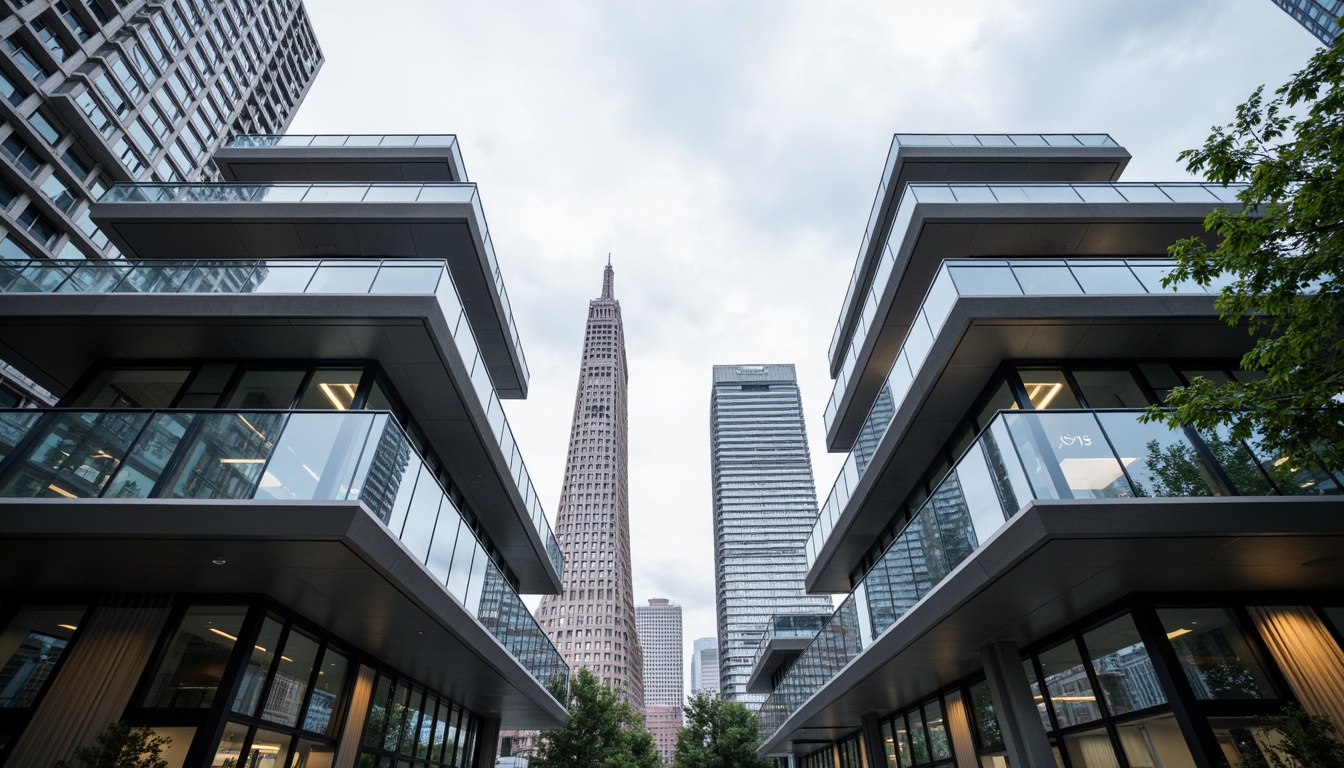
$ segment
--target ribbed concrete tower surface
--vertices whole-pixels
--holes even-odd
[[[627,478],[627,373],[620,304],[614,297],[612,266],[605,267],[601,297],[590,302],[564,480],[556,519],[558,543],[566,561],[562,594],[544,596],[537,610],[537,620],[569,664],[573,674],[584,666],[605,684],[625,689],[628,700],[642,711],[644,706],[643,659],[636,628],[632,589]]]

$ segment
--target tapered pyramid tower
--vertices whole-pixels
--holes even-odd
[[[642,651],[637,636],[632,589],[627,480],[627,370],[620,305],[614,298],[612,266],[605,267],[601,297],[590,302],[563,487],[557,514],[557,538],[565,560],[562,595],[543,597],[536,614],[540,624],[575,672],[584,666],[605,684],[625,689],[629,701],[643,711]]]

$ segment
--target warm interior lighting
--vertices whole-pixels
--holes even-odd
[[[237,641],[238,638],[232,635],[217,628],[211,627],[210,626],[209,631],[215,634],[226,638],[232,641]]]
[[[1036,409],[1046,409],[1063,389],[1063,384],[1058,382],[1047,382],[1039,383],[1023,382],[1027,391],[1029,399]]]
[[[262,653],[266,653],[267,649],[258,645],[254,645],[254,648],[258,651]]]
[[[281,660],[289,662],[293,662],[294,661],[290,658],[282,654],[280,658],[281,658]]]
[[[261,432],[240,413],[236,416],[256,435],[263,440],[267,439],[265,435]]]
[[[1052,696],[1051,699],[1056,702],[1074,702],[1095,701],[1096,699],[1095,695],[1071,695],[1067,696]]]
[[[222,464],[261,464],[265,463],[265,459],[261,458],[222,458],[218,460]]]
[[[352,404],[356,393],[357,383],[338,383],[320,382],[318,385],[319,389],[328,399],[337,410],[346,410]]]
[[[53,484],[49,484],[48,489],[66,498],[76,498],[75,494],[68,491]]]
[[[256,745],[254,744],[252,749],[256,752],[275,754],[279,752],[279,746],[275,745]]]
[[[90,455],[90,458],[99,459],[114,459],[115,457],[108,453],[104,450],[100,450],[96,453]]]
[[[57,627],[68,630],[73,632],[77,630],[77,626],[69,624],[58,624]]]
[[[1287,456],[1283,456],[1278,458],[1274,460],[1272,465],[1275,467],[1279,467],[1291,458]]]
[[[1188,628],[1181,628],[1170,632],[1165,636],[1169,639],[1174,639],[1193,632],[1193,630]]]
[[[1114,458],[1104,457],[1102,458],[1068,458],[1060,461],[1060,468],[1070,488],[1082,490],[1099,490],[1107,488],[1122,477],[1122,473]],[[1120,458],[1121,463],[1127,467],[1138,461],[1137,457]]]

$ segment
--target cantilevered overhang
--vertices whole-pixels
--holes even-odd
[[[500,717],[506,727],[553,728],[567,720],[565,709],[359,502],[294,502],[97,499],[0,499],[0,582],[7,591],[45,593],[111,593],[266,594],[353,644],[482,714]]]
[[[1010,135],[931,135],[897,134],[893,140],[829,352],[832,379],[838,374],[875,271],[888,238],[896,207],[907,184],[914,182],[1105,182],[1118,180],[1132,155],[1104,134],[1080,135],[1052,135],[1057,144],[1049,145],[1043,135],[1019,135],[1025,146],[1014,145]],[[1028,137],[1040,143],[1024,144]]]
[[[465,182],[467,177],[456,139],[452,135],[390,136],[362,136],[287,135],[283,136],[238,136],[214,154],[213,161],[227,182]]]
[[[981,669],[980,648],[1002,640],[1027,645],[1132,593],[1227,592],[1245,601],[1247,592],[1344,589],[1344,570],[1338,566],[1344,547],[1344,500],[1336,498],[1222,497],[1218,498],[1033,501],[792,714],[758,751],[767,755],[800,754],[855,730],[864,715],[881,715],[911,703]]]
[[[815,637],[770,636],[763,640],[764,644],[758,651],[756,659],[745,687],[746,693],[767,694],[772,692],[772,677],[780,668],[792,664],[810,644]]]
[[[526,397],[527,369],[474,184],[443,185],[429,188],[356,185],[298,185],[223,187],[207,185],[117,186],[92,208],[92,218],[129,259],[253,259],[307,257],[433,258],[446,260],[500,398]],[[319,200],[312,190],[345,200]]]
[[[908,223],[901,232],[893,232],[883,258],[890,260],[890,277],[880,283],[875,312],[865,331],[855,335],[855,366],[843,382],[838,380],[832,397],[835,414],[827,423],[827,446],[834,451],[850,450],[942,260],[955,258],[1057,256],[1068,257],[1166,255],[1168,246],[1180,239],[1193,236],[1208,237],[1202,223],[1209,212],[1222,204],[1209,195],[1201,202],[919,202],[906,195],[904,204],[911,206]]]
[[[845,592],[851,588],[849,577],[919,479],[929,458],[947,442],[1002,361],[1038,359],[1239,358],[1253,341],[1244,330],[1223,323],[1213,305],[1214,294],[1139,294],[1110,296],[1093,294],[1052,296],[959,296],[877,445],[866,470],[861,474],[804,579],[809,592]]]
[[[299,359],[376,360],[467,500],[486,533],[518,578],[521,593],[559,593],[562,582],[544,544],[551,531],[534,526],[529,507],[487,418],[485,407],[471,383],[470,370],[463,360],[439,299],[432,295],[61,293],[6,293],[0,301],[0,356],[49,390],[65,393],[95,360],[146,361],[209,359],[290,360]]]

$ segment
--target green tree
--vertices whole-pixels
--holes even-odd
[[[98,736],[95,745],[78,749],[74,754],[76,763],[72,764],[62,760],[55,764],[56,768],[167,768],[168,762],[160,754],[171,742],[171,738],[156,736],[153,730],[147,727],[133,727],[122,721],[111,723],[104,732]]]
[[[740,703],[727,701],[711,694],[700,692],[688,700],[685,710],[686,726],[678,731],[674,768],[774,768],[775,762],[755,755],[759,740],[756,715]]]
[[[585,668],[571,681],[569,695],[569,719],[565,728],[541,733],[536,759],[531,762],[537,768],[657,768],[659,761],[654,742],[637,710],[623,699],[619,690],[613,691],[602,683]]]
[[[1320,49],[1305,67],[1266,102],[1263,85],[1237,110],[1234,122],[1215,128],[1203,147],[1180,153],[1189,170],[1219,184],[1248,183],[1236,196],[1241,205],[1237,210],[1218,209],[1207,216],[1204,227],[1215,235],[1216,247],[1198,236],[1178,242],[1169,251],[1179,265],[1164,282],[1169,286],[1192,280],[1204,286],[1222,287],[1215,305],[1226,323],[1245,327],[1254,338],[1253,348],[1241,358],[1242,380],[1224,383],[1197,378],[1187,387],[1174,389],[1166,402],[1174,411],[1149,410],[1148,419],[1195,426],[1207,432],[1223,426],[1233,439],[1256,441],[1266,454],[1317,467],[1344,468],[1344,338],[1340,324],[1344,317],[1344,41],[1342,35],[1333,47]],[[1306,110],[1302,117],[1288,110]]]
[[[1344,744],[1339,740],[1338,731],[1328,717],[1310,715],[1297,704],[1287,705],[1278,715],[1270,717],[1268,726],[1259,730],[1259,739],[1247,731],[1234,735],[1234,743],[1241,758],[1243,768],[1344,768]]]

